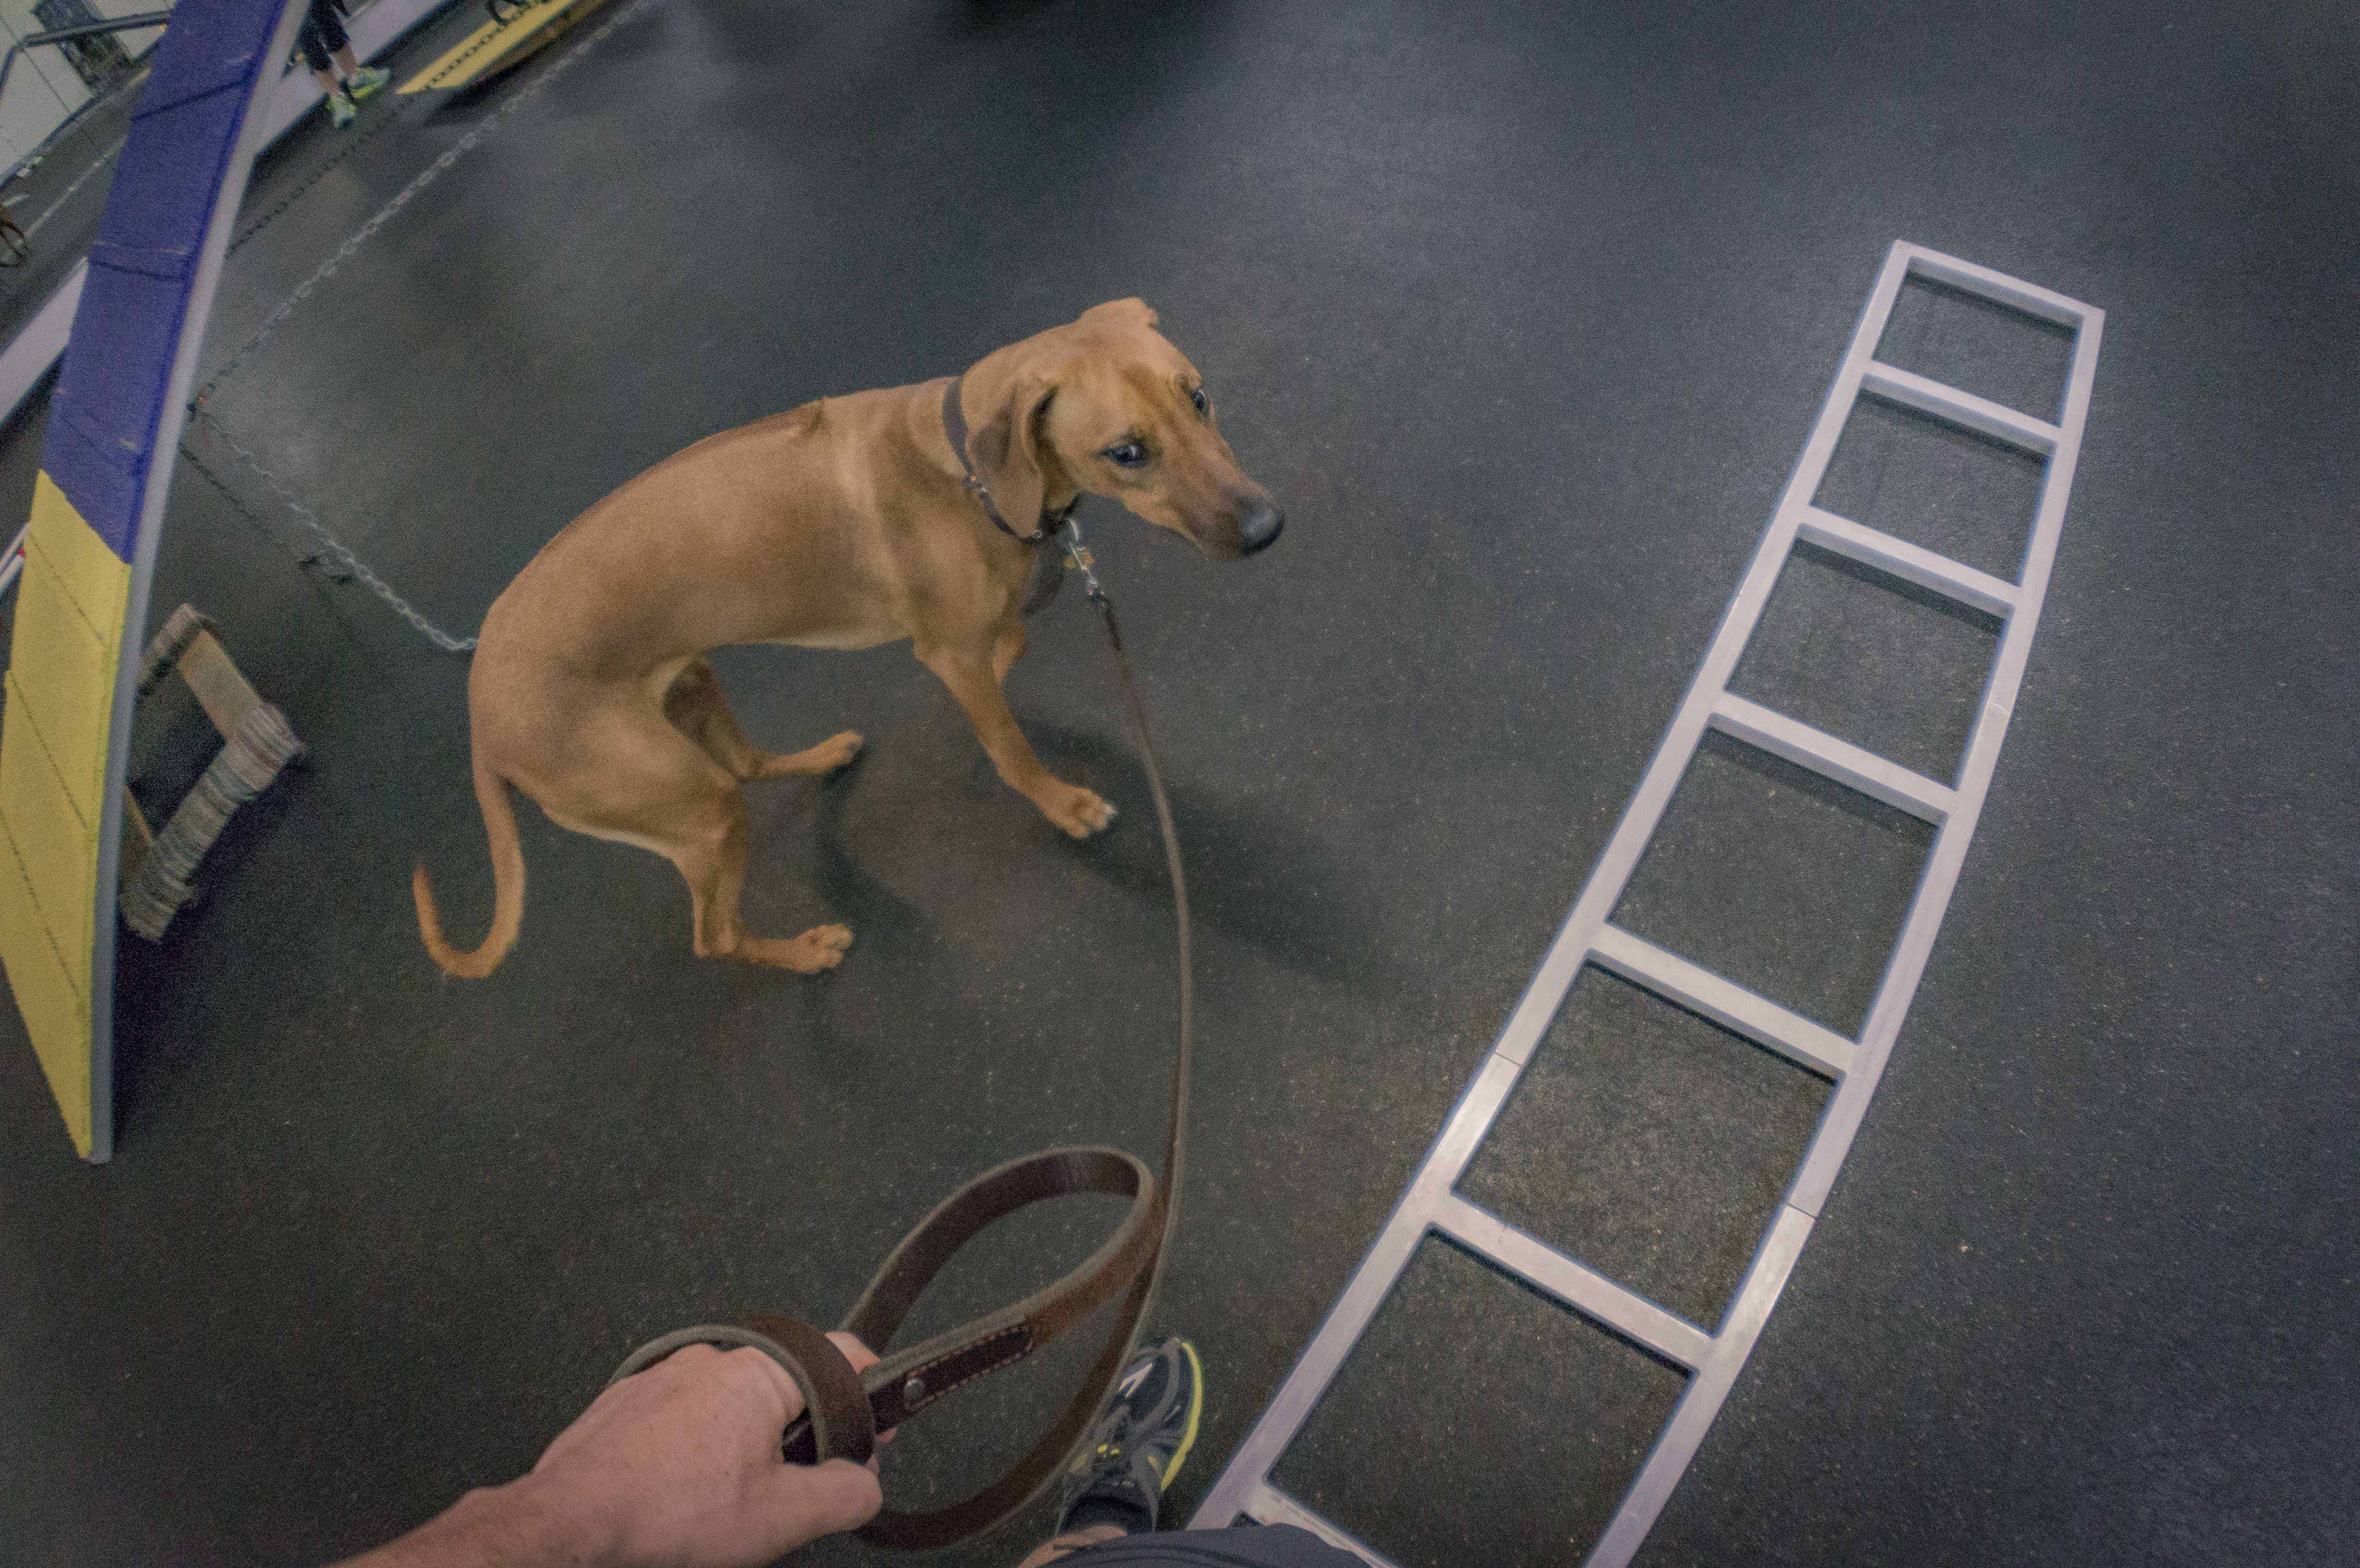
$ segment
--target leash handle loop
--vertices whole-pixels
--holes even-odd
[[[661,1336],[636,1349],[608,1379],[610,1388],[691,1345],[703,1344],[730,1348],[749,1347],[761,1351],[784,1370],[803,1397],[805,1413],[795,1424],[813,1440],[807,1464],[839,1458],[865,1464],[875,1452],[878,1430],[860,1376],[824,1332],[799,1320],[769,1316],[744,1325],[718,1324],[692,1326]]]

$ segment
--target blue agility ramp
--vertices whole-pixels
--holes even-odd
[[[0,730],[0,961],[77,1150],[95,1161],[112,1153],[112,994],[125,773],[139,660],[123,658],[142,629],[172,463],[212,296],[260,131],[257,100],[276,82],[303,7],[300,0],[180,0],[131,126],[89,265],[52,408],[34,505]]]

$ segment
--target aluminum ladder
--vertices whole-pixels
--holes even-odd
[[[2074,476],[2100,344],[2103,311],[2039,287],[1905,242],[1890,249],[1800,460],[1699,668],[1607,847],[1499,1037],[1347,1288],[1190,1522],[1193,1529],[1221,1528],[1240,1519],[1298,1525],[1382,1568],[1386,1559],[1273,1485],[1271,1473],[1428,1233],[1436,1232],[1688,1372],[1688,1386],[1587,1561],[1590,1568],[1620,1568],[1633,1558],[1704,1438],[1779,1296],[1862,1121],[1930,953],[1986,794],[2028,657]],[[1453,1191],[1585,964],[1594,964],[1787,1058],[1836,1085],[1804,1158],[1716,1332],[1710,1333],[1459,1196]],[[1925,820],[1938,829],[1924,872],[1856,1041],[1608,922],[1707,729],[1715,729]],[[1798,538],[2000,618],[2005,625],[1955,783],[1943,784],[1729,691],[1727,684]],[[1863,392],[2040,457],[2046,469],[2019,581],[2012,583],[1812,505],[1853,406]],[[2053,424],[1874,359],[1901,287],[1915,275],[2069,329],[2073,341],[2060,416]]]

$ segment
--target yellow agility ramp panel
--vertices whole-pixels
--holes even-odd
[[[82,518],[45,471],[37,485],[0,725],[0,957],[37,1053],[80,1153],[93,1152],[92,959],[99,918],[97,876],[114,701],[130,583],[130,568]]]
[[[397,90],[401,94],[463,89],[512,68],[558,39],[602,5],[606,0],[541,0],[512,8],[505,20],[497,16]]]

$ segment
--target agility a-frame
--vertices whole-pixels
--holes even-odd
[[[1246,1518],[1300,1525],[1377,1564],[1385,1558],[1273,1484],[1272,1473],[1428,1234],[1440,1235],[1687,1372],[1686,1389],[1587,1560],[1592,1568],[1619,1568],[1633,1557],[1726,1399],[1820,1213],[1898,1035],[1957,881],[2017,697],[2070,493],[2099,350],[2103,313],[2062,295],[1902,242],[1891,248],[1801,458],[1699,668],[1606,849],[1503,1029],[1356,1274],[1191,1522],[1210,1529]],[[1836,1085],[1810,1143],[1717,1328],[1707,1331],[1470,1202],[1454,1191],[1585,964],[1596,964],[1784,1056]],[[1609,922],[1707,730],[1717,730],[1925,820],[1937,830],[1924,871],[1857,1039],[1850,1039]],[[1727,687],[1792,549],[1799,539],[2001,619],[2004,627],[1955,779],[1939,782],[1732,693]],[[1813,505],[1853,407],[1863,395],[1901,406],[2033,455],[2045,468],[2020,577],[2012,583]],[[1903,286],[1913,275],[2070,330],[2073,343],[2060,408],[2054,424],[1876,360],[1875,354]]]
[[[137,656],[176,448],[212,297],[262,126],[256,104],[276,82],[303,9],[302,0],[180,0],[135,114],[88,266],[52,404],[29,529],[0,733],[0,961],[77,1150],[100,1161],[112,1153],[112,997],[126,768],[140,663]]]

